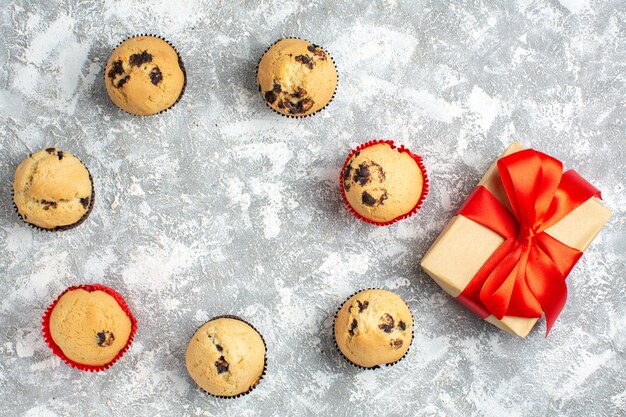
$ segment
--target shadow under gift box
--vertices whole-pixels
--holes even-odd
[[[488,228],[458,214],[450,221],[422,259],[421,266],[442,288],[454,298],[458,297],[483,265],[505,240],[502,236]],[[584,252],[610,218],[612,213],[593,196],[544,232],[566,245]],[[539,319],[510,316],[504,316],[501,321],[492,315],[484,319],[503,330],[523,338],[526,337]],[[479,183],[492,193],[497,200],[510,210],[511,208],[499,175],[496,161],[490,167]],[[513,142],[499,158],[525,149],[521,144]]]

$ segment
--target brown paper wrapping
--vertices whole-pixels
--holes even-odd
[[[422,259],[421,266],[445,291],[455,298],[463,291],[479,269],[504,241],[502,237],[493,231],[460,215],[455,215]],[[546,233],[567,245],[584,252],[611,216],[611,212],[595,198],[591,198],[550,228],[546,229]],[[510,333],[525,338],[538,320],[537,318],[527,318],[506,316],[500,321],[492,315],[485,319],[490,323]],[[499,201],[510,208],[495,162],[494,162],[479,183],[489,190]],[[518,143],[512,143],[499,158],[526,149]]]

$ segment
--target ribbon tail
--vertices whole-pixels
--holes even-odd
[[[567,288],[564,277],[561,272],[547,255],[539,247],[535,247],[530,250],[528,263],[526,269],[526,283],[533,294],[540,304],[546,316],[546,338],[560,314],[566,302],[567,296]]]

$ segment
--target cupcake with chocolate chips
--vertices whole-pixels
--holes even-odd
[[[183,65],[177,52],[169,43],[157,37],[151,36],[138,36],[126,40],[114,50],[105,68],[105,87],[112,102],[126,112],[136,115],[152,115],[163,111],[173,106],[179,99],[183,92],[185,84],[185,74]]]
[[[43,328],[44,338],[54,353],[63,359],[66,363],[75,368],[87,371],[98,371],[106,369],[118,360],[129,347],[132,342],[136,328],[136,321],[120,294],[108,287],[96,284],[68,288],[46,311],[43,320]]]
[[[249,324],[235,317],[225,316],[210,320],[198,329],[189,343],[186,353],[186,367],[193,380],[206,392],[217,397],[236,397],[250,392],[259,382],[263,376],[265,369],[265,344],[260,334]]]
[[[363,290],[349,298],[341,307],[336,316],[334,324],[334,333],[337,346],[346,359],[355,365],[365,368],[374,368],[384,365],[392,364],[402,359],[407,352],[412,340],[413,319],[410,310],[402,298],[392,292],[379,289]]]
[[[393,141],[372,141],[361,145],[348,156],[345,163],[340,176],[340,183],[342,196],[347,206],[353,215],[369,223],[379,225],[387,225],[411,216],[420,208],[428,190],[428,182],[425,169],[421,158],[403,147],[396,148]]]
[[[332,100],[337,86],[338,78],[336,69],[333,61],[329,54],[322,48],[303,39],[286,38],[278,41],[267,50],[260,61],[257,74],[257,82],[260,91],[267,104],[274,110],[284,115],[299,117],[311,115],[321,110]]]
[[[70,153],[56,148],[48,148],[30,155],[17,167],[14,178],[13,189],[14,204],[18,213],[25,222],[44,230],[61,230],[70,229],[79,225],[87,218],[93,208],[94,196],[92,179],[87,169],[80,160]]]

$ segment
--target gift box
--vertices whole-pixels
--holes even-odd
[[[488,170],[477,186],[422,259],[421,266],[443,289],[480,317],[508,332],[524,338],[545,313],[547,334],[564,306],[567,295],[565,279],[580,257],[610,218],[612,213],[600,202],[600,192],[573,170],[563,173],[562,162],[514,142]]]

